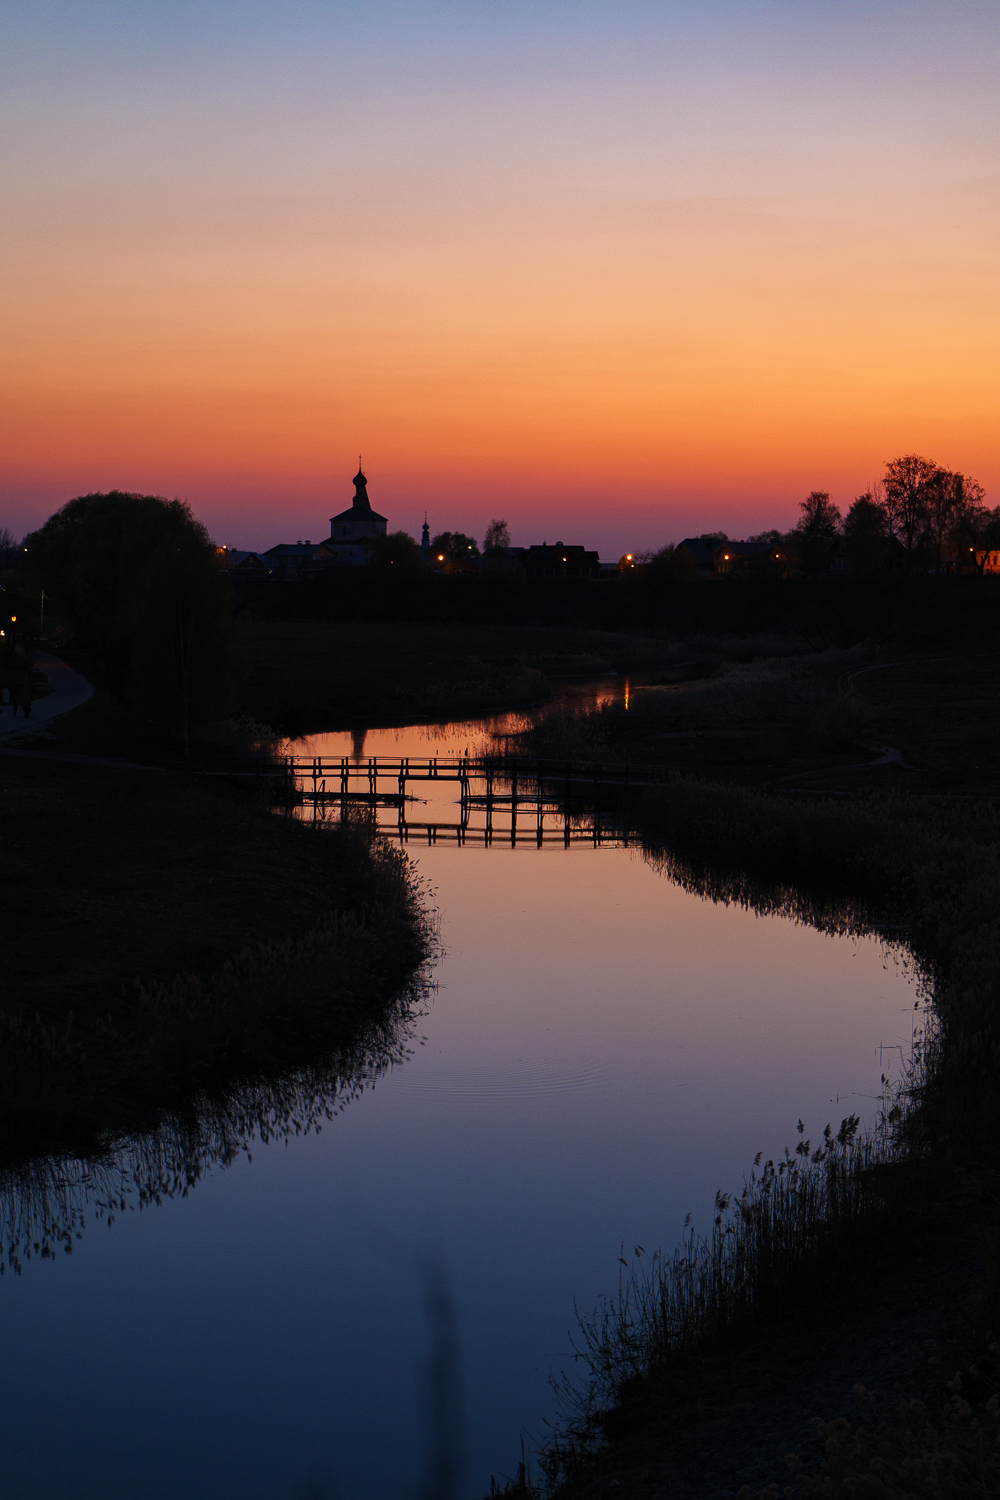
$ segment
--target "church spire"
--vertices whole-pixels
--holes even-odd
[[[355,488],[355,495],[353,503],[353,509],[367,512],[371,510],[370,502],[367,492],[367,481],[361,465],[361,458],[359,454],[359,469],[353,480]]]

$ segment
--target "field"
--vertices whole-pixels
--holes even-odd
[[[286,733],[449,718],[543,701],[549,696],[552,677],[600,673],[659,650],[642,638],[588,631],[409,623],[335,623],[251,621],[246,626],[239,700],[244,711]]]
[[[670,685],[648,673],[633,679],[627,710],[621,702],[585,715],[564,712],[557,704],[544,710],[529,743],[537,753],[646,763],[731,784],[765,786],[777,791],[848,795],[889,789],[936,796],[995,797],[1000,788],[1000,653],[953,651],[940,656],[912,651],[904,657],[872,646],[807,655],[771,655],[747,662],[736,659],[724,643],[701,643],[702,677]]]

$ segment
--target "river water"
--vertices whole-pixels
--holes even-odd
[[[794,1141],[800,1115],[811,1138],[852,1111],[871,1117],[882,1078],[910,1048],[917,995],[905,963],[876,940],[828,936],[790,919],[712,903],[675,885],[634,850],[616,844],[514,847],[409,847],[439,920],[441,952],[397,1039],[397,1056],[370,1056],[352,1098],[342,1076],[294,1081],[284,1110],[267,1097],[246,1102],[244,1118],[195,1124],[167,1139],[135,1143],[100,1173],[63,1163],[47,1187],[8,1189],[2,1212],[68,1217],[70,1203],[85,1207],[87,1223],[71,1254],[32,1260],[0,1284],[0,1419],[5,1493],[26,1500],[60,1497],[250,1500],[313,1496],[382,1500],[429,1495],[424,1442],[433,1425],[430,1347],[445,1351],[454,1460],[465,1469],[453,1495],[481,1496],[491,1476],[515,1469],[521,1434],[539,1434],[553,1407],[548,1375],[568,1369],[575,1302],[584,1313],[617,1287],[620,1248],[676,1244],[686,1215],[707,1228],[716,1188],[738,1189],[758,1149],[772,1156]],[[468,726],[313,738],[300,753],[449,754],[480,732]],[[344,1104],[320,1130],[302,1128],[323,1094]],[[234,1149],[262,1114],[271,1120],[272,1141]],[[112,1223],[94,1219],[94,1203],[112,1193],[122,1198]],[[177,1192],[176,1169],[193,1180]]]

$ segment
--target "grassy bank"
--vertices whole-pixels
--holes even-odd
[[[247,1076],[212,1083],[184,1096],[182,1107],[154,1110],[138,1130],[132,1123],[124,1136],[104,1130],[96,1152],[34,1154],[0,1163],[0,1275],[8,1268],[19,1274],[26,1260],[72,1252],[88,1227],[110,1222],[125,1211],[186,1194],[217,1165],[225,1167],[265,1143],[286,1142],[316,1132],[374,1084],[387,1070],[405,1060],[424,1005],[424,991],[419,979],[381,1006],[364,1005],[359,1019],[315,1060],[274,1069],[273,1062]]]
[[[139,1124],[194,1089],[315,1056],[321,1049],[343,1044],[404,985],[424,956],[427,935],[405,861],[370,838],[364,827],[320,830],[267,813],[224,784],[165,769],[131,770],[6,753],[0,762],[4,818],[5,990],[0,1022],[0,1143],[7,1154],[81,1147],[102,1132]]]
[[[722,783],[844,795],[900,789],[928,795],[993,796],[1000,793],[1000,655],[976,642],[931,653],[900,653],[871,645],[791,655],[771,638],[748,643],[750,659],[726,639],[677,643],[687,657],[702,656],[699,679],[682,683],[650,682],[648,673],[623,702],[583,712],[556,706],[540,716],[530,740],[519,752],[639,762]]]
[[[362,725],[398,724],[417,719],[461,718],[542,702],[550,696],[553,682],[569,676],[599,675],[631,663],[655,664],[673,658],[674,646],[642,637],[587,631],[534,629],[517,627],[377,622],[334,623],[254,620],[246,625],[240,701],[245,711],[289,734]]]
[[[1000,1115],[1000,810],[981,793],[994,771],[976,745],[963,760],[971,721],[989,733],[996,689],[989,671],[972,673],[976,707],[941,715],[942,698],[958,702],[971,683],[936,677],[933,662],[913,657],[875,703],[864,704],[865,724],[904,730],[910,770],[880,759],[857,741],[858,708],[836,689],[844,674],[875,663],[856,652],[851,657],[759,664],[647,698],[625,712],[551,712],[507,753],[529,764],[535,756],[656,760],[665,769],[665,784],[632,792],[617,813],[642,839],[647,856],[688,886],[711,896],[854,931],[905,930],[935,987],[934,1024],[913,1076],[876,1139],[824,1142],[764,1168],[742,1197],[721,1200],[714,1234],[654,1261],[630,1258],[619,1296],[582,1325],[582,1355],[561,1434],[542,1447],[550,1491],[561,1496],[629,1495],[737,1495],[740,1469],[755,1473],[745,1496],[776,1482],[786,1495],[992,1495],[998,1479],[995,1451],[1000,1280],[975,1247],[997,1233],[997,1141]],[[789,1430],[805,1430],[809,1416],[840,1420],[851,1400],[847,1349],[883,1379],[882,1437],[870,1435],[871,1406],[817,1440],[797,1440],[797,1478],[776,1457],[766,1478],[761,1468],[779,1392]],[[936,1334],[900,1330],[936,1297],[951,1338],[941,1367],[926,1362]],[[895,1412],[896,1384],[924,1402],[922,1418]],[[739,1426],[750,1411],[760,1412],[756,1434]],[[718,742],[726,744],[725,780],[718,765]],[[968,1367],[958,1386],[948,1385],[960,1363]],[[771,735],[769,757],[760,754],[762,735]],[[879,1463],[900,1469],[891,1484]],[[723,1445],[709,1464],[705,1445]]]

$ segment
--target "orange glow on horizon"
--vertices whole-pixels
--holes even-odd
[[[993,20],[917,3],[904,19],[822,6],[799,26],[736,4],[717,8],[609,7],[547,27],[544,3],[502,23],[479,7],[465,30],[401,7],[392,27],[323,6],[314,47],[280,11],[253,21],[223,5],[216,52],[207,35],[168,65],[152,11],[125,25],[70,8],[58,27],[25,7],[10,103],[18,144],[4,167],[7,302],[0,358],[0,494],[36,522],[70,495],[114,486],[183,495],[214,529],[245,524],[241,545],[349,499],[354,454],[367,455],[375,506],[413,532],[430,504],[440,528],[481,532],[492,514],[510,514],[520,543],[578,521],[580,541],[603,527],[609,556],[698,529],[791,525],[801,496],[818,487],[848,505],[897,453],[916,451],[976,477],[1000,500],[1000,303],[995,295],[1000,216],[995,191]],[[347,45],[355,61],[329,89]]]
[[[193,489],[252,490],[336,482],[361,441],[383,494],[489,492],[528,485],[534,494],[582,492],[584,510],[628,498],[642,509],[681,494],[778,495],[840,480],[862,489],[894,452],[918,449],[993,484],[1000,480],[995,419],[1000,380],[993,355],[1000,329],[1000,310],[985,298],[984,274],[957,275],[942,290],[934,264],[895,265],[887,243],[844,265],[840,243],[819,254],[785,226],[782,257],[773,231],[747,247],[730,225],[722,242],[712,224],[690,223],[670,240],[673,274],[665,278],[655,235],[639,255],[618,214],[615,232],[596,233],[568,268],[552,246],[539,264],[511,243],[488,249],[474,233],[468,251],[484,260],[481,286],[455,287],[453,265],[415,269],[404,258],[383,268],[371,287],[358,289],[349,255],[337,273],[303,265],[294,242],[264,265],[232,246],[251,263],[231,287],[226,256],[185,275],[158,259],[122,280],[102,267],[107,243],[101,224],[89,225],[90,252],[74,270],[65,246],[31,248],[19,268],[20,304],[8,320],[0,388],[9,422],[2,458],[5,484],[65,484],[76,493],[99,475],[172,474]],[[633,260],[627,283],[612,274],[616,257]],[[824,276],[829,286],[820,305],[812,284]]]

